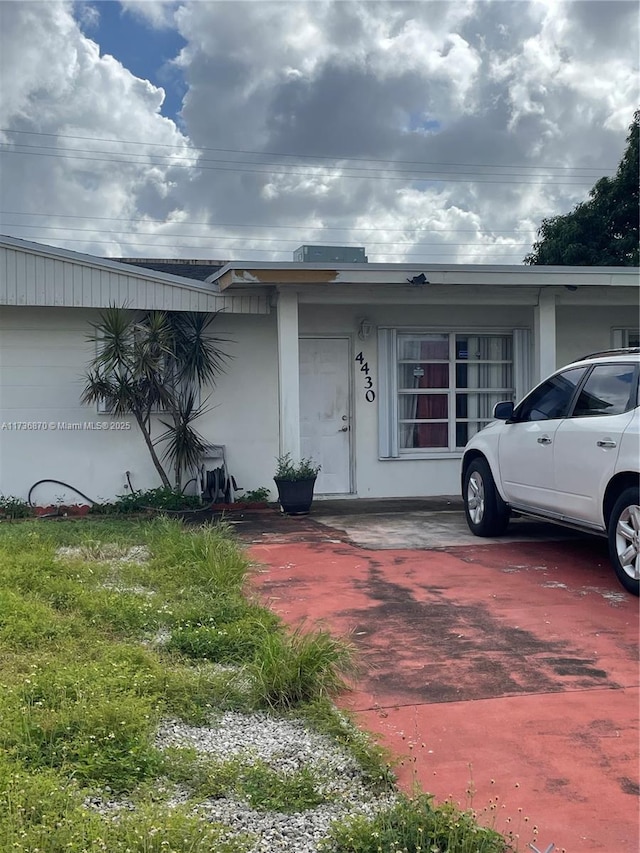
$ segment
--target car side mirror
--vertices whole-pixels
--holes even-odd
[[[513,417],[514,405],[512,401],[503,401],[505,402],[500,402],[495,405],[493,411],[493,418],[497,420],[502,420],[506,421],[511,419]]]

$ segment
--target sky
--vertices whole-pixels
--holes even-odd
[[[634,111],[639,105],[639,7],[636,0],[507,0],[364,0],[252,0],[128,0],[103,2],[55,0],[0,0],[0,233],[101,256],[291,262],[294,249],[303,244],[365,246],[369,262],[521,264],[543,218],[571,211],[600,177],[616,173]]]

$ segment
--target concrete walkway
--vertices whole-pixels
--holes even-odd
[[[292,625],[304,618],[351,637],[363,666],[361,676],[341,702],[397,756],[404,756],[399,779],[408,790],[415,781],[442,800],[448,798],[476,809],[486,823],[519,836],[521,851],[531,841],[542,851],[553,841],[556,851],[627,853],[638,851],[638,602],[620,588],[608,564],[605,541],[527,522],[516,522],[507,539],[492,543],[469,536],[458,503],[444,499],[440,502],[370,504],[315,502],[313,516],[291,519],[268,512],[236,518],[236,529],[260,567],[255,581],[265,601]]]

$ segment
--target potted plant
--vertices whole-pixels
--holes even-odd
[[[290,452],[277,457],[277,466],[274,478],[278,491],[278,499],[284,513],[292,515],[308,514],[313,500],[313,494],[316,478],[321,466],[309,458],[304,458],[297,462],[292,461]]]

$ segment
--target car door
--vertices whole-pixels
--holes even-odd
[[[622,436],[632,419],[637,397],[638,368],[629,362],[600,364],[593,367],[579,393],[570,416],[561,422],[555,434],[556,499],[558,510],[567,518],[602,526],[602,500],[606,486],[615,471]]]
[[[568,414],[579,384],[586,371],[586,366],[566,370],[552,376],[536,388],[517,406],[511,419],[505,423],[499,439],[498,455],[501,481],[506,499],[513,505],[548,512],[555,509],[557,502],[555,498],[554,445],[556,432],[564,417]]]

